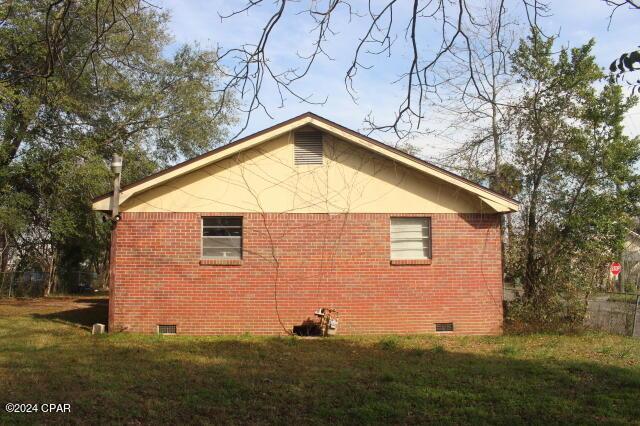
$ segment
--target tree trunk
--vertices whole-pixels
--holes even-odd
[[[491,126],[492,138],[494,149],[494,178],[493,189],[502,192],[501,161],[501,150],[500,137],[498,125],[498,109],[496,103],[496,95],[495,91],[496,83],[494,74],[493,81],[492,113],[491,120]],[[500,231],[501,251],[501,255],[504,263],[507,242],[506,238],[505,215],[500,215]]]
[[[51,293],[52,282],[50,270],[52,268],[48,268],[46,282],[44,290],[44,297],[48,297]]]
[[[51,259],[48,265],[47,272],[47,280],[46,282],[44,296],[47,297],[55,290],[55,282],[56,260],[55,254]]]
[[[14,105],[8,113],[8,119],[4,131],[4,139],[2,142],[3,147],[2,154],[0,157],[0,166],[5,167],[12,163],[19,149],[26,134],[28,126],[28,121],[24,116],[19,105]]]
[[[501,172],[501,151],[500,136],[498,126],[498,112],[497,107],[495,103],[495,97],[492,106],[492,136],[494,148],[494,185],[496,189],[500,190],[502,189]]]
[[[0,232],[0,273],[6,273],[9,259],[9,249],[8,242],[6,237],[6,233],[4,232]]]
[[[546,171],[547,163],[551,154],[552,144],[552,139],[540,125],[539,131],[546,139],[544,153],[539,163],[537,161],[534,166],[533,180],[529,200],[529,208],[527,213],[525,235],[525,267],[523,283],[525,299],[531,302],[537,303],[537,299],[539,295],[539,270],[536,258],[537,228],[539,193],[543,177]],[[537,157],[538,153],[537,147],[534,155]],[[535,116],[537,117],[537,112],[534,107]],[[537,123],[541,123],[538,119]]]
[[[530,205],[527,214],[525,237],[525,267],[523,285],[525,299],[532,301],[536,294],[536,285],[538,276],[535,256],[537,232],[537,187],[534,186],[530,200]]]

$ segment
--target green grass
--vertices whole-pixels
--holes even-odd
[[[516,424],[529,423],[624,424],[640,422],[640,340],[604,334],[562,335],[528,335],[489,337],[411,336],[344,337],[310,340],[287,337],[258,337],[247,335],[228,337],[147,336],[126,334],[90,336],[86,326],[104,316],[105,305],[95,300],[79,306],[71,301],[0,303],[0,424],[45,422],[54,423],[236,423],[249,424],[281,423],[316,424],[339,423],[483,423]],[[5,402],[71,402],[72,414],[7,414],[3,409]]]

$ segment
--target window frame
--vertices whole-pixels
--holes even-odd
[[[389,219],[389,258],[391,262],[396,262],[400,263],[405,262],[430,262],[433,258],[432,242],[433,238],[433,233],[432,220],[431,216],[391,216]],[[403,258],[393,257],[393,239],[392,228],[394,219],[420,219],[426,222],[428,229],[428,233],[426,237],[422,237],[423,245],[423,253],[426,248],[428,251],[428,256],[420,257]],[[424,242],[426,239],[426,245]]]
[[[235,261],[243,259],[244,235],[244,216],[229,216],[205,215],[200,217],[200,258],[204,260],[224,261],[226,260]],[[204,226],[205,219],[240,219],[240,226],[206,226],[209,228],[233,228],[235,229],[240,228],[240,234],[238,237],[240,240],[240,250],[239,257],[228,257],[206,256],[204,253],[204,244],[205,238],[231,238],[228,236],[204,236],[205,224]]]

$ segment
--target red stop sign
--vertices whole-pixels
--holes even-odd
[[[621,264],[618,262],[612,262],[610,266],[610,271],[614,276],[618,276],[620,274],[621,270]]]

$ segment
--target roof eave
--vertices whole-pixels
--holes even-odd
[[[306,113],[225,145],[137,181],[122,187],[120,204],[135,194],[147,190],[177,176],[194,171],[209,164],[277,137],[296,128],[309,124],[322,130],[372,150],[392,159],[453,184],[477,195],[494,210],[501,213],[506,213],[518,211],[519,203],[492,190],[402,151],[340,125],[310,112]],[[100,211],[110,211],[110,198],[113,192],[109,192],[93,199],[92,209]]]

